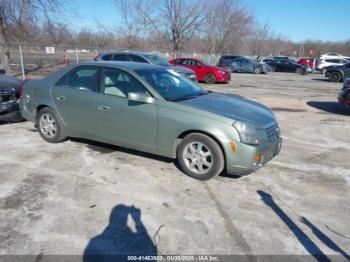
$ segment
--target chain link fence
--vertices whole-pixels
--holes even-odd
[[[10,65],[12,74],[25,78],[27,74],[34,75],[39,72],[42,74],[52,68],[61,67],[65,65],[65,63],[75,63],[87,61],[92,61],[94,57],[100,50],[96,48],[75,47],[69,46],[54,46],[32,45],[12,44],[8,44],[10,56]]]
[[[63,67],[68,63],[77,63],[87,61],[92,61],[100,52],[109,51],[112,49],[102,47],[96,48],[76,46],[64,46],[54,45],[50,46],[38,45],[33,45],[12,43],[8,45],[10,52],[10,61],[11,73],[16,76],[25,78],[28,77],[42,77],[53,71]],[[219,54],[204,54],[192,52],[181,52],[177,56],[194,57],[203,60],[213,65],[216,65],[221,55]],[[173,58],[173,52],[155,50],[151,52],[169,60]],[[124,51],[119,49],[113,49],[113,51]]]

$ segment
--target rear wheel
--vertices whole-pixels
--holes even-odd
[[[67,137],[65,134],[63,126],[57,115],[55,111],[50,108],[46,107],[39,111],[36,124],[37,127],[40,135],[45,141],[52,143],[58,143],[64,141]]]
[[[331,74],[330,72],[329,79],[331,82],[340,82],[341,80],[341,74],[338,72],[332,72]]]
[[[260,67],[256,67],[254,70],[255,75],[256,74],[260,74],[261,72],[261,68]]]
[[[205,77],[204,81],[208,84],[214,84],[216,82],[216,78],[214,74],[210,73],[208,73]]]
[[[203,134],[198,133],[194,133],[188,135],[183,139],[178,148],[177,153],[177,158],[181,168],[184,173],[194,178],[201,180],[208,180],[218,175],[223,171],[225,163],[223,153],[219,145],[211,138]]]

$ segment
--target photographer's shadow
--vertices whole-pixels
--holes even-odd
[[[121,204],[114,207],[111,213],[109,224],[101,234],[91,239],[84,252],[84,262],[97,261],[109,261],[126,260],[126,256],[157,256],[157,250],[141,220],[141,210],[132,206],[126,206]],[[127,225],[128,217],[134,221],[135,229],[133,230]]]

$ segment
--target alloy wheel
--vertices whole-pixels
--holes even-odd
[[[57,133],[57,127],[55,119],[51,114],[46,113],[40,116],[39,125],[41,133],[48,138],[54,138]]]
[[[185,161],[186,166],[193,172],[201,175],[205,174],[209,171],[213,164],[213,160],[212,153],[208,148],[207,146],[202,143],[198,142],[193,142],[188,144],[187,144],[183,152],[183,157]]]

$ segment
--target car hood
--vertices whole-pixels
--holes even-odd
[[[178,103],[198,109],[230,118],[234,121],[241,121],[248,122],[254,125],[258,128],[263,128],[272,123],[276,121],[275,117],[271,110],[265,106],[259,103],[245,99],[245,98],[236,95],[214,92],[210,92],[209,94],[200,96],[195,98],[181,101],[177,102]]]
[[[17,78],[8,76],[0,76],[0,94],[3,94],[14,93],[20,90],[21,80]]]

